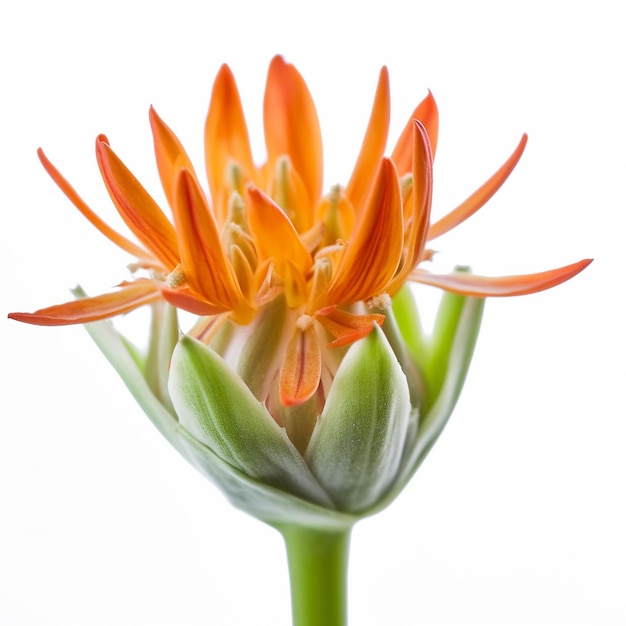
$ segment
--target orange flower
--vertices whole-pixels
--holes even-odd
[[[355,167],[346,187],[334,186],[325,196],[322,190],[323,160],[321,134],[315,106],[305,82],[295,68],[277,55],[269,65],[263,109],[267,160],[260,168],[253,161],[245,118],[234,76],[225,64],[215,80],[205,127],[206,171],[211,199],[204,193],[191,162],[176,135],[151,108],[150,118],[159,175],[172,215],[171,221],[115,153],[103,134],[96,139],[96,159],[113,204],[140,244],[134,243],[102,222],[39,149],[39,156],[46,171],[82,214],[110,240],[137,259],[132,268],[146,271],[112,293],[80,299],[28,313],[11,313],[10,318],[34,324],[59,325],[91,322],[127,312],[139,306],[163,299],[176,307],[210,319],[193,332],[207,341],[227,318],[240,325],[250,324],[264,307],[281,295],[292,313],[293,325],[280,370],[280,402],[285,406],[301,404],[316,394],[322,374],[321,337],[327,331],[330,347],[345,346],[370,333],[375,324],[383,325],[385,303],[409,280],[472,296],[505,296],[527,294],[552,287],[574,276],[590,263],[590,259],[538,274],[492,278],[466,274],[434,275],[419,267],[431,254],[425,246],[478,211],[500,187],[516,165],[527,143],[525,134],[511,156],[494,175],[455,210],[431,225],[432,165],[438,136],[438,111],[430,92],[412,113],[389,157],[385,157],[390,113],[389,75],[385,67],[381,71],[369,122]]]

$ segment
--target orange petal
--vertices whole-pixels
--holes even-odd
[[[190,171],[182,169],[176,179],[173,201],[174,220],[179,239],[182,266],[188,282],[192,289],[202,295],[210,303],[224,309],[234,308],[243,298],[223,249],[217,224],[200,186],[195,177]]]
[[[345,194],[350,200],[357,214],[361,211],[366,200],[380,160],[383,157],[387,141],[389,125],[390,107],[389,74],[386,67],[382,67],[380,73],[373,106],[359,155],[353,172],[345,190]]]
[[[160,298],[160,292],[153,282],[149,280],[143,279],[134,282],[124,283],[119,291],[109,293],[97,296],[77,299],[66,303],[49,307],[30,313],[10,313],[8,317],[15,320],[35,325],[52,326],[82,324],[97,321],[126,313],[140,306],[156,301]]]
[[[436,151],[438,136],[438,123],[439,119],[437,106],[430,90],[427,96],[418,105],[412,114],[404,128],[392,153],[391,158],[394,162],[397,168],[399,175],[403,176],[411,171],[413,150],[413,122],[416,118],[423,124],[427,132],[433,157],[433,159]]]
[[[242,169],[247,180],[254,177],[254,168],[247,127],[239,92],[233,75],[228,65],[222,65],[217,75],[214,83],[204,131],[205,145],[205,157],[209,187],[214,204],[217,204],[220,192],[226,188],[228,163],[234,160]]]
[[[295,169],[304,182],[311,203],[315,204],[321,195],[323,176],[323,163],[322,140],[318,117],[313,100],[304,80],[294,66],[285,62],[281,56],[276,56],[272,59],[268,72],[264,100],[264,129],[269,162],[273,164],[279,156],[288,155]]]
[[[359,217],[352,239],[347,245],[332,279],[323,302],[316,305],[351,303],[367,299],[385,291],[389,282],[395,274],[403,250],[403,213],[399,180],[393,163],[387,158],[383,158],[380,163],[377,175],[365,209]]]
[[[312,262],[311,256],[289,219],[278,205],[264,193],[255,187],[249,186],[246,191],[248,200],[247,207],[248,223],[262,260],[273,259],[278,273],[282,272],[281,268],[287,261],[300,272],[305,275],[310,269]]]
[[[593,259],[585,259],[573,264],[540,273],[499,277],[488,277],[475,275],[467,273],[455,273],[444,275],[431,274],[417,269],[410,277],[413,281],[441,288],[447,291],[467,296],[482,297],[498,297],[524,295],[539,292],[556,286],[570,279],[584,269],[591,263]]]
[[[172,225],[152,198],[109,146],[107,138],[103,135],[99,135],[96,141],[96,154],[100,171],[110,196],[124,221],[145,246],[170,270],[179,263],[179,255],[176,234]]]
[[[181,143],[173,132],[157,114],[154,108],[150,107],[149,116],[153,135],[155,154],[160,178],[169,206],[173,205],[174,184],[178,173],[183,167],[194,173],[193,166]]]
[[[168,287],[163,284],[160,287],[162,296],[168,303],[175,307],[199,316],[210,316],[223,313],[228,312],[228,308],[210,303],[205,301],[204,298],[187,287],[173,288]]]
[[[139,259],[146,259],[151,257],[151,254],[136,244],[132,242],[107,225],[82,199],[75,190],[48,159],[40,147],[37,152],[39,158],[46,171],[61,190],[80,212],[106,237],[122,249]]]
[[[348,345],[368,335],[373,329],[375,324],[382,326],[386,317],[381,314],[370,314],[358,315],[350,313],[333,306],[329,306],[316,312],[315,317],[318,322],[336,339],[327,345],[331,348]]]
[[[314,324],[303,330],[297,327],[287,347],[285,358],[280,371],[279,388],[281,402],[285,406],[291,406],[300,404],[311,398],[318,388],[321,374],[321,351],[317,339]]]
[[[526,145],[528,137],[524,134],[515,150],[503,165],[499,168],[495,174],[491,177],[478,189],[456,208],[435,223],[430,226],[427,239],[431,240],[442,235],[467,219],[481,208],[496,192],[502,185],[515,167],[521,157]]]
[[[422,258],[427,237],[432,201],[432,170],[433,160],[427,130],[420,121],[414,119],[413,124],[414,137],[413,142],[413,181],[411,203],[413,210],[409,226],[406,257],[402,268],[394,278],[388,289],[392,295],[403,285],[409,272],[417,265]]]

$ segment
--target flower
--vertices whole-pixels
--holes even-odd
[[[14,320],[41,325],[85,324],[157,426],[184,456],[215,480],[238,505],[272,523],[297,516],[329,523],[320,508],[340,517],[369,513],[391,498],[415,470],[445,424],[462,386],[478,331],[483,297],[522,295],[559,285],[587,267],[589,259],[537,274],[489,278],[459,270],[447,275],[432,274],[423,267],[432,255],[427,243],[455,227],[481,208],[506,180],[526,148],[526,134],[499,170],[455,210],[431,224],[432,171],[438,133],[438,111],[431,92],[416,106],[389,156],[385,156],[390,112],[388,69],[381,69],[368,127],[348,184],[322,191],[323,154],[320,128],[312,96],[297,69],[277,55],[269,65],[263,108],[267,161],[260,167],[254,163],[238,88],[230,69],[224,64],[216,76],[205,126],[207,195],[180,140],[151,107],[150,116],[158,173],[172,215],[170,219],[112,149],[105,135],[96,138],[96,159],[110,198],[138,244],[112,229],[87,205],[40,149],[38,155],[46,171],[79,211],[112,242],[135,257],[132,280],[122,281],[115,292],[77,299],[30,313],[10,313]],[[141,361],[109,326],[91,324],[150,303],[156,315],[149,357]],[[411,281],[445,289],[438,323],[430,340],[417,327],[415,306],[404,285]],[[198,315],[197,323],[179,343],[175,308]]]

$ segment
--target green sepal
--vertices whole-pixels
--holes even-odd
[[[365,338],[352,345],[341,363],[327,397],[325,407],[313,433],[305,456],[313,472],[340,510],[356,513],[363,512],[377,502],[394,481],[400,462],[405,442],[410,409],[409,392],[406,378],[382,330],[377,327]]]
[[[85,328],[94,342],[119,375],[139,405],[158,430],[181,455],[189,460],[188,453],[178,433],[177,417],[157,398],[147,382],[138,360],[138,356],[134,349],[130,348],[128,343],[122,335],[116,331],[112,323],[108,320],[85,324]],[[72,293],[77,297],[85,297],[84,291],[77,287]]]
[[[439,329],[434,335],[439,342],[433,346],[433,353],[438,356],[431,362],[443,370],[444,375],[433,402],[426,412],[420,414],[419,430],[416,439],[406,448],[398,476],[393,488],[376,506],[376,510],[380,510],[388,505],[408,482],[428,453],[446,424],[460,396],[471,361],[479,332],[484,306],[484,299],[445,293],[442,298],[437,324]]]
[[[285,322],[287,314],[286,299],[281,295],[263,307],[252,324],[242,347],[237,363],[236,370],[248,387],[257,398],[264,398],[268,395],[273,378],[272,373],[278,370],[283,352],[281,348],[289,339]]]
[[[358,521],[358,517],[316,504],[280,489],[254,479],[227,463],[208,447],[179,425],[180,433],[184,438],[192,464],[206,477],[217,485],[233,506],[277,528],[287,525],[293,525],[324,530],[348,530]]]
[[[156,396],[170,411],[174,413],[167,387],[171,357],[180,335],[176,308],[163,301],[159,301],[151,305],[152,316],[148,352],[145,361],[144,375],[150,387]]]
[[[181,424],[190,435],[206,446],[232,467],[253,479],[330,508],[334,508],[332,502],[312,474],[298,451],[261,403],[255,397],[243,381],[223,359],[211,349],[195,339],[185,336],[180,341],[173,354],[170,374],[169,393]]]

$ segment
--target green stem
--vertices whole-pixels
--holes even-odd
[[[293,626],[345,626],[347,622],[347,572],[350,530],[320,530],[292,525],[279,527],[285,541],[290,574]]]

